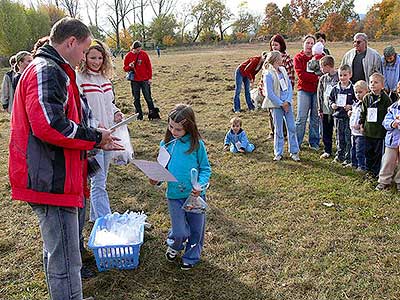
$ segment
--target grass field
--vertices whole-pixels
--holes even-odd
[[[244,155],[233,155],[222,151],[224,136],[229,127],[234,85],[233,74],[237,65],[248,57],[267,49],[261,45],[244,45],[215,49],[163,52],[160,60],[151,52],[154,71],[153,96],[161,110],[162,120],[136,122],[130,125],[132,140],[137,158],[154,160],[158,150],[158,144],[165,131],[167,113],[177,102],[191,103],[196,112],[198,123],[205,140],[213,170],[208,199],[211,208],[208,213],[205,244],[202,261],[193,271],[184,272],[164,259],[165,239],[169,226],[169,218],[163,189],[157,189],[149,185],[144,175],[132,166],[111,168],[108,188],[113,211],[123,212],[127,209],[145,211],[154,229],[146,232],[138,269],[131,271],[108,271],[83,282],[85,296],[94,296],[96,300],[155,299],[288,299],[293,300],[314,299],[400,299],[400,227],[399,196],[393,192],[375,192],[375,182],[366,181],[358,174],[352,171],[319,159],[320,154],[304,148],[301,153],[301,163],[296,163],[287,158],[280,162],[273,162],[273,143],[267,140],[269,130],[266,112],[245,113],[241,114],[249,139],[257,146],[255,153]],[[11,200],[7,172],[9,115],[3,112],[0,116],[0,195],[1,199],[0,224],[0,299],[12,300],[33,299],[38,300],[47,299],[47,291],[41,261],[41,240],[36,218],[27,204]],[[121,62],[117,61],[117,78],[115,84],[118,104],[126,114],[133,113],[131,92],[121,70]],[[327,46],[338,60],[352,44],[331,43]],[[287,46],[292,57],[302,47],[298,42]],[[384,43],[371,43],[372,47],[382,52]],[[323,202],[334,202],[334,207],[324,207]],[[91,229],[89,223],[85,233],[88,238]]]

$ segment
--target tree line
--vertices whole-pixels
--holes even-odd
[[[28,7],[15,0],[0,0],[0,56],[8,56],[22,49],[30,50],[37,39],[48,34],[52,25],[62,17],[68,16],[88,19],[93,36],[105,41],[113,49],[128,49],[133,41],[137,39],[157,45],[171,46],[197,43],[249,41],[255,39],[264,40],[278,32],[287,38],[296,39],[308,33],[319,31],[327,33],[328,40],[335,41],[350,40],[355,32],[363,31],[371,38],[381,38],[387,36],[396,36],[400,34],[400,0],[384,0],[372,6],[363,19],[354,12],[354,0],[292,0],[282,8],[270,1],[260,13],[251,13],[256,9],[244,1],[240,3],[235,14],[229,9],[224,0],[101,0],[51,0],[47,3],[39,2]]]

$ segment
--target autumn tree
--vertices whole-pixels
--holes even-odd
[[[341,41],[345,39],[346,29],[347,22],[346,21],[342,15],[338,13],[332,13],[327,17],[325,21],[322,25],[320,29],[320,31],[327,33],[328,33],[329,40],[334,41]]]
[[[300,17],[295,23],[292,28],[291,33],[288,35],[292,37],[297,37],[304,36],[311,33],[311,34],[315,32],[314,31],[315,29],[313,24],[310,19],[304,18],[305,17]]]
[[[334,14],[336,19],[340,15],[345,22],[345,23],[350,22],[353,20],[358,20],[359,18],[358,14],[354,10],[354,0],[328,0],[321,5],[319,11],[314,20],[315,22],[315,27],[318,28],[324,23],[325,23],[329,16]],[[338,29],[341,30],[344,28],[338,28],[339,26],[336,28],[331,28],[334,30]],[[331,34],[328,35],[331,36]]]
[[[262,26],[258,34],[258,36],[265,36],[272,35],[276,33],[279,33],[280,31],[282,16],[281,12],[277,4],[271,2],[266,4],[265,11],[265,18],[264,18]]]
[[[170,36],[168,37],[174,38],[175,34],[175,31],[177,27],[177,22],[175,17],[171,14],[169,15],[160,15],[157,17],[155,17],[149,27],[149,34],[151,35],[152,39],[156,41],[158,44],[162,44],[164,36]]]

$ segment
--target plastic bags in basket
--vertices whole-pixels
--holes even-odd
[[[112,162],[117,165],[126,165],[132,161],[134,157],[134,153],[132,145],[130,139],[130,137],[127,125],[121,125],[123,126],[117,128],[114,132],[113,134],[114,136],[119,138],[121,140],[117,142],[122,145],[125,149],[121,151],[113,151],[112,158]]]
[[[203,213],[207,210],[208,206],[204,199],[200,196],[195,196],[191,194],[189,196],[184,203],[182,207],[182,209],[186,211],[186,212],[197,213]],[[191,181],[193,188],[199,191],[202,191],[208,188],[208,183],[204,185],[200,185],[198,182],[198,173],[197,169],[193,168],[191,170]]]

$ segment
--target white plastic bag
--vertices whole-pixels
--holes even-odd
[[[193,196],[191,193],[181,208],[187,212],[196,213],[200,214],[205,212],[207,210],[208,206],[204,199],[200,196]],[[191,181],[193,188],[199,191],[202,191],[208,188],[208,183],[204,184],[203,186],[198,183],[198,173],[197,169],[193,168],[191,170]]]
[[[250,93],[251,99],[255,108],[260,108],[261,104],[261,103],[263,100],[264,99],[258,87],[256,88],[251,89]]]
[[[127,125],[122,125],[122,126],[118,128],[114,131],[113,136],[117,137],[121,140],[120,141],[116,141],[123,146],[125,150],[119,151],[113,151],[112,158],[112,162],[117,165],[126,165],[128,164],[132,161],[134,157],[134,153],[132,145],[130,139],[130,137]]]

